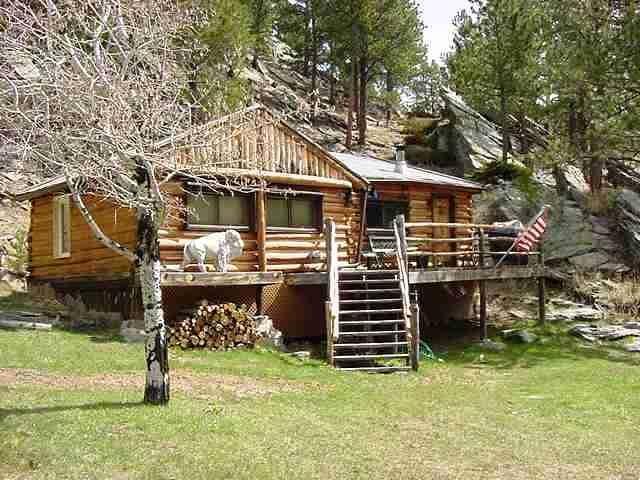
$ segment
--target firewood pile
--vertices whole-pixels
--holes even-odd
[[[187,313],[185,318],[178,322],[176,326],[169,329],[168,341],[170,346],[179,346],[184,349],[193,348],[205,348],[213,350],[225,350],[253,346],[257,340],[257,336],[253,318],[247,311],[244,305],[238,306],[234,303],[216,304],[210,304],[205,300],[194,310]]]

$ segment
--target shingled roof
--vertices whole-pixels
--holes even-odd
[[[395,162],[358,154],[346,153],[332,153],[333,156],[347,168],[369,182],[395,182],[418,183],[480,191],[484,188],[481,184],[458,177],[434,171],[407,165],[403,173],[397,172]]]

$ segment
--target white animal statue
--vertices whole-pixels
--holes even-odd
[[[231,259],[242,254],[244,244],[239,233],[234,230],[227,230],[227,231],[213,233],[190,241],[184,246],[182,267],[183,271],[188,264],[197,264],[201,272],[206,272],[205,261],[207,259],[213,260],[217,271],[226,272]]]

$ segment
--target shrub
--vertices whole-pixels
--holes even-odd
[[[438,119],[434,118],[416,117],[406,119],[403,123],[402,133],[405,135],[405,143],[409,145],[429,145],[429,136],[435,129],[437,127]]]

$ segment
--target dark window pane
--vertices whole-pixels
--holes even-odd
[[[292,226],[301,227],[311,227],[315,226],[314,217],[314,201],[310,199],[290,199],[291,212]]]
[[[281,198],[267,198],[267,225],[275,227],[285,227],[289,226],[289,221],[288,204],[287,199]]]
[[[190,195],[187,197],[188,217],[188,223],[200,225],[218,225],[218,196],[208,195]]]
[[[249,226],[250,212],[249,197],[237,196],[232,197],[228,196],[219,198],[219,224],[222,225]]]

